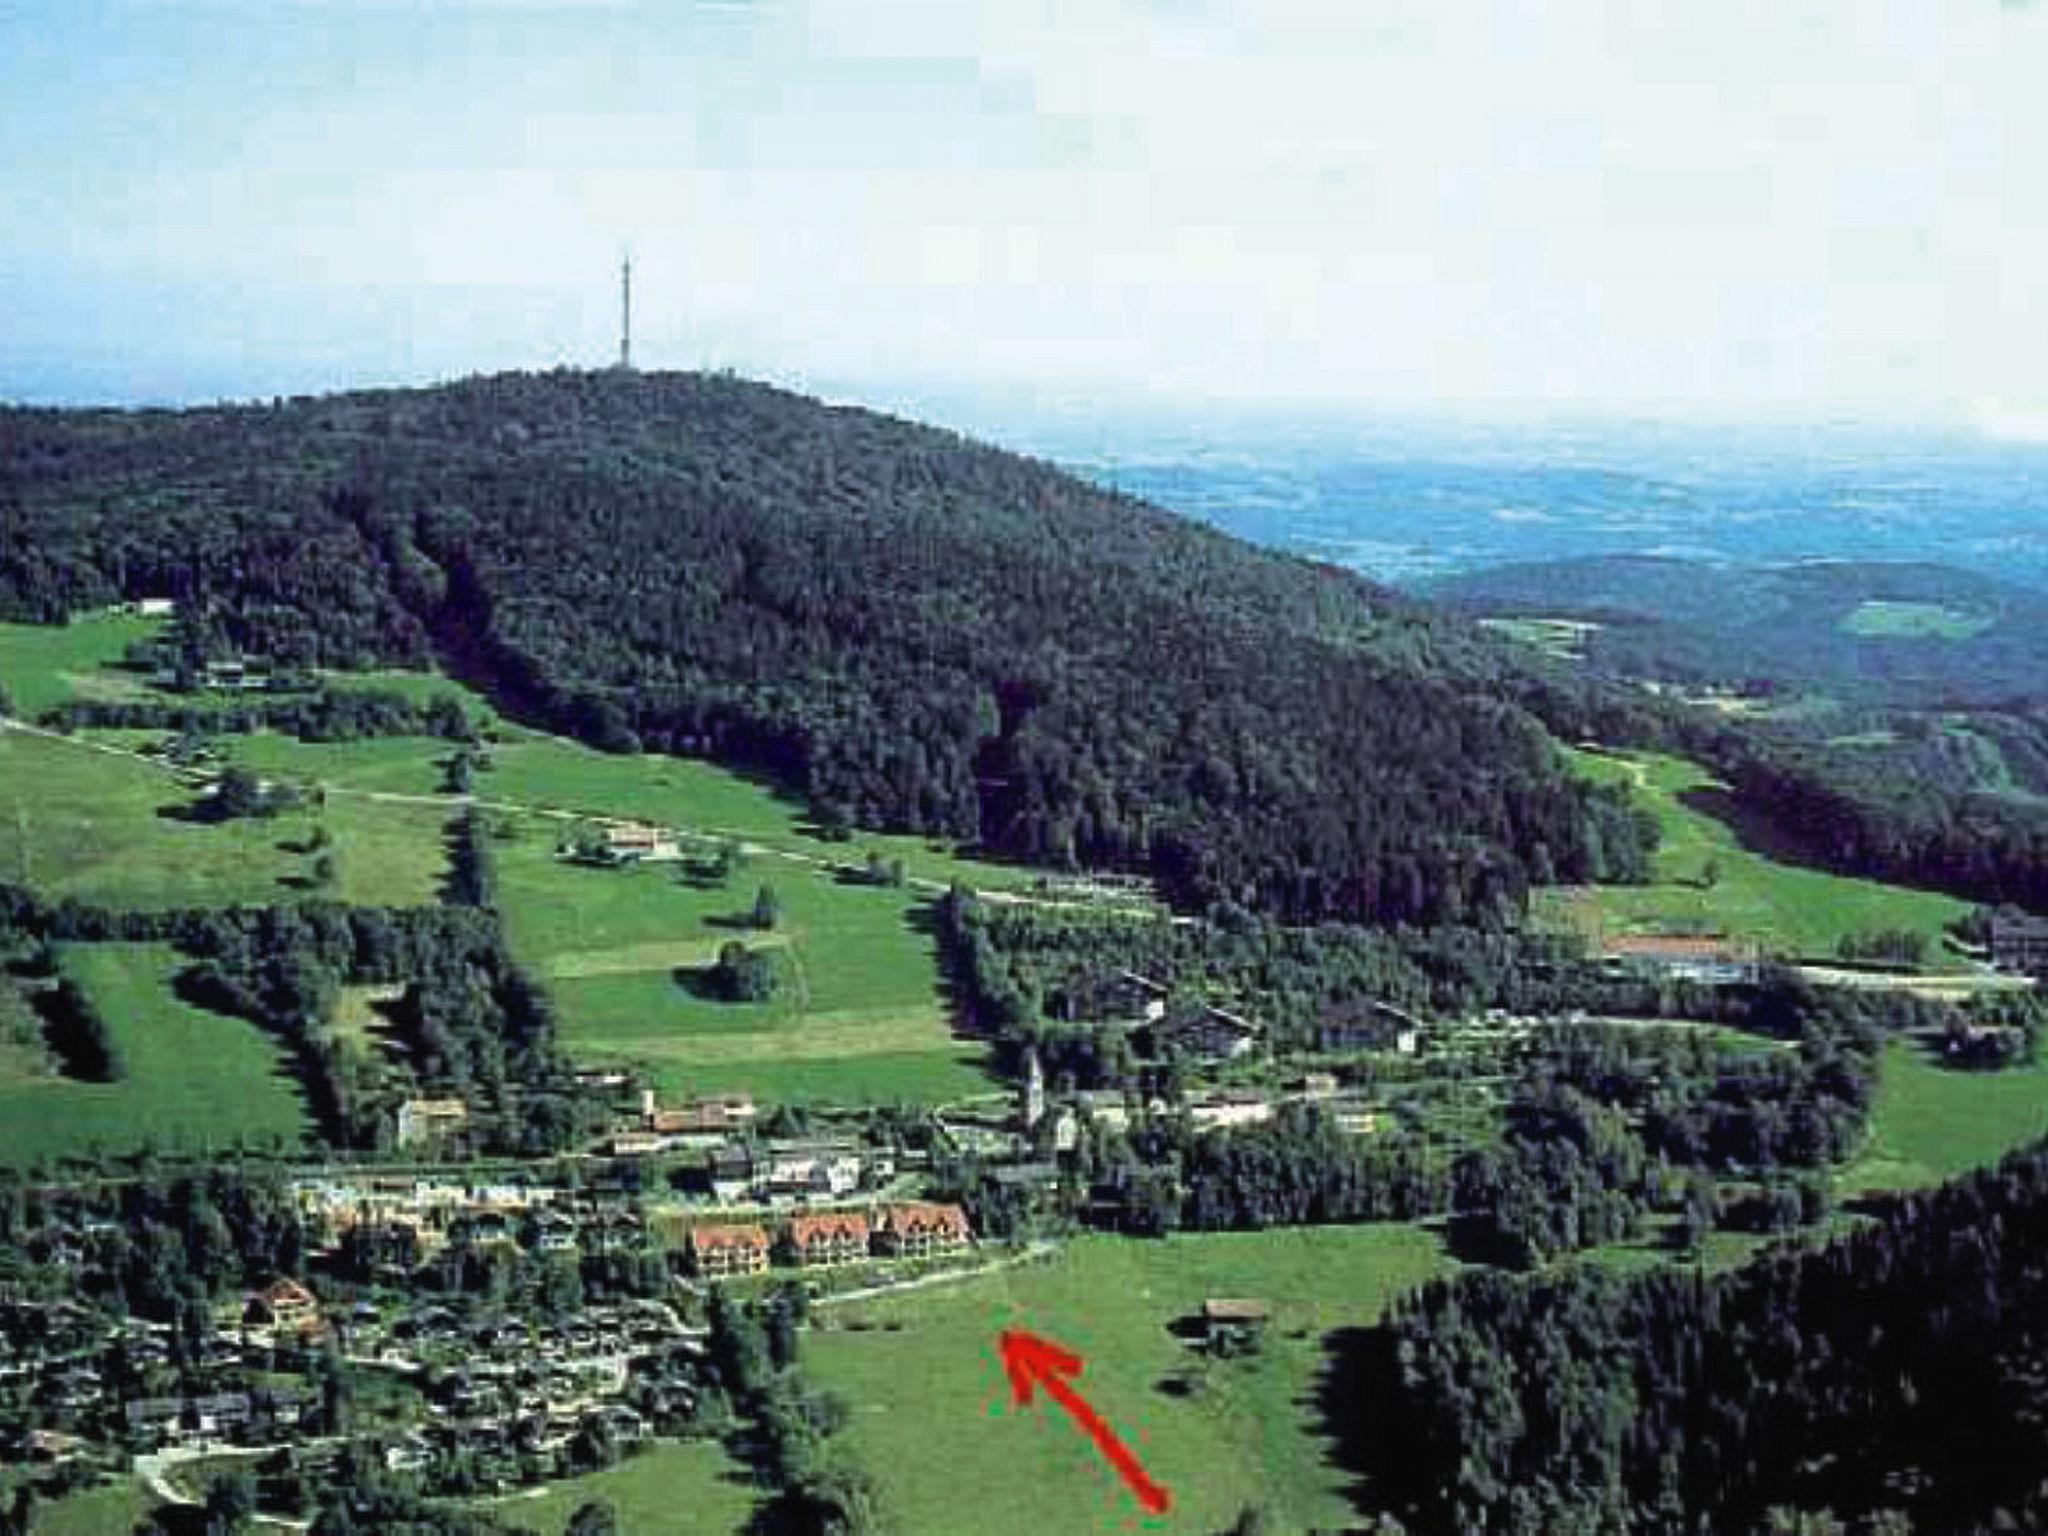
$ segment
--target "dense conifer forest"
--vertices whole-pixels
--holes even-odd
[[[1724,1276],[1667,1268],[1628,1277],[1594,1265],[1523,1280],[1484,1270],[1432,1285],[1398,1305],[1386,1326],[1355,1341],[1329,1399],[1374,1487],[1414,1532],[1960,1532],[2038,1530],[2048,1523],[2048,1461],[2043,1457],[2044,1358],[2040,1319],[2048,1281],[2048,1151],[2036,1146],[1993,1169],[1928,1194],[1900,1198],[1878,1219],[1818,1249],[1792,1248]]]
[[[1347,573],[1264,552],[1032,462],[929,429],[721,377],[560,373],[483,378],[441,388],[180,412],[0,411],[0,615],[48,622],[126,599],[174,597],[187,662],[249,654],[280,667],[440,662],[488,688],[505,707],[606,749],[682,751],[761,771],[807,797],[822,826],[924,830],[1032,862],[1150,869],[1189,904],[1228,898],[1297,918],[1435,922],[1504,916],[1538,881],[1639,878],[1654,833],[1618,794],[1571,780],[1530,712],[1507,700],[1499,648]]]

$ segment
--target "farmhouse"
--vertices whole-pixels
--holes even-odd
[[[770,1242],[767,1233],[757,1224],[707,1225],[692,1228],[689,1234],[690,1251],[699,1277],[709,1278],[757,1273],[768,1268]]]
[[[270,1326],[280,1333],[295,1333],[302,1337],[319,1332],[323,1325],[317,1299],[302,1283],[289,1278],[281,1278],[265,1289],[250,1296],[244,1314],[247,1321]]]
[[[1209,1006],[1186,1018],[1163,1021],[1156,1029],[1156,1037],[1169,1042],[1181,1051],[1206,1061],[1227,1061],[1240,1059],[1252,1053],[1258,1046],[1264,1034],[1262,1026],[1235,1013],[1218,1007]]]
[[[1098,1090],[1084,1090],[1073,1095],[1074,1104],[1094,1122],[1114,1130],[1125,1130],[1131,1121],[1131,1111],[1125,1092],[1119,1088]]]
[[[2048,918],[2023,913],[2015,915],[1994,915],[1991,926],[1990,941],[1993,963],[1999,969],[2038,977],[2048,973]]]
[[[273,678],[262,662],[239,658],[224,660],[213,660],[205,663],[201,680],[204,687],[215,690],[259,692],[273,687]]]
[[[876,1251],[894,1257],[920,1258],[953,1252],[965,1247],[971,1241],[971,1231],[965,1213],[958,1205],[947,1203],[922,1203],[889,1208],[883,1211],[875,1226],[874,1236]]]
[[[827,1140],[783,1140],[768,1143],[767,1182],[771,1194],[806,1194],[845,1195],[858,1187],[863,1169],[863,1158],[851,1143]]]
[[[1264,1329],[1270,1318],[1270,1308],[1265,1301],[1253,1298],[1216,1297],[1205,1299],[1201,1311],[1201,1323],[1204,1340],[1212,1346],[1246,1342],[1256,1338]]]
[[[662,1135],[722,1135],[745,1129],[756,1118],[756,1107],[751,1097],[744,1094],[729,1094],[701,1097],[676,1108],[664,1109],[656,1103],[652,1091],[643,1094],[642,1109],[647,1130]]]
[[[753,1187],[758,1176],[757,1164],[749,1148],[743,1143],[729,1143],[713,1150],[705,1166],[705,1175],[712,1195],[720,1203],[732,1203],[746,1196]]]
[[[465,1129],[468,1118],[467,1102],[459,1098],[406,1100],[398,1109],[396,1130],[398,1146],[405,1147],[434,1141]]]
[[[798,1263],[808,1266],[829,1265],[855,1261],[868,1257],[871,1237],[869,1224],[864,1216],[853,1212],[827,1212],[793,1217],[786,1232]]]
[[[597,856],[604,862],[621,865],[648,862],[673,862],[681,858],[680,846],[673,833],[647,825],[629,823],[609,825],[604,830]]]
[[[178,1431],[183,1406],[177,1398],[154,1397],[132,1400],[123,1405],[122,1414],[125,1427],[131,1438],[147,1447],[159,1445]]]
[[[1347,1051],[1361,1049],[1395,1049],[1404,1054],[1412,1054],[1422,1021],[1398,1007],[1375,999],[1361,998],[1344,1002],[1325,1011],[1316,1025],[1316,1048],[1325,1051]]]
[[[1271,1101],[1256,1092],[1235,1091],[1219,1093],[1188,1104],[1190,1125],[1199,1133],[1264,1123],[1273,1119],[1274,1107]]]
[[[1602,957],[1610,968],[1636,974],[1708,985],[1732,985],[1753,983],[1762,971],[1756,947],[1710,936],[1656,935],[1626,935],[1608,939]]]

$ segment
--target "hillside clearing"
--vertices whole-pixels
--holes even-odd
[[[147,1144],[186,1150],[225,1150],[237,1143],[299,1145],[310,1130],[304,1105],[282,1050],[250,1023],[190,1007],[174,995],[170,982],[185,962],[167,944],[66,945],[60,961],[105,1017],[126,1067],[124,1079],[110,1084],[85,1083],[46,1073],[26,1073],[18,1053],[0,1068],[0,1160],[17,1166],[40,1158],[135,1150]]]
[[[2048,1133],[2048,1066],[2017,1067],[1994,1073],[1955,1071],[1940,1066],[1917,1044],[1896,1040],[1887,1045],[1881,1084],[1865,1148],[1838,1178],[1838,1188],[1844,1196],[1880,1190],[1921,1188],[1995,1161],[2007,1153]]]
[[[1944,927],[1969,911],[1969,904],[1954,897],[1786,864],[1744,845],[1735,828],[1698,806],[1724,787],[1693,762],[1662,755],[1565,749],[1574,769],[1593,781],[1627,783],[1656,818],[1661,836],[1651,885],[1557,888],[1537,894],[1537,915],[1595,935],[1663,931],[1705,931],[1758,940],[1769,951],[1824,961],[1834,959],[1841,938],[1880,929],[1905,929],[1925,936],[1930,956],[1942,955]]]

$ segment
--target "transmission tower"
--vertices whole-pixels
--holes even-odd
[[[621,276],[621,327],[619,367],[622,371],[630,371],[632,367],[631,352],[631,275],[632,271],[630,253],[622,257]]]

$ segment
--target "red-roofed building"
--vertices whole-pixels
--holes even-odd
[[[692,1228],[688,1235],[689,1247],[698,1275],[705,1278],[757,1273],[766,1269],[769,1261],[770,1241],[767,1233],[760,1226],[748,1224],[705,1225]]]
[[[1603,948],[1603,958],[1614,966],[1676,979],[1716,985],[1742,984],[1756,981],[1762,969],[1756,947],[1713,936],[1661,935],[1628,935],[1609,938]]]
[[[249,1298],[245,1311],[247,1321],[271,1326],[279,1333],[292,1333],[304,1336],[318,1333],[323,1326],[317,1299],[304,1285],[294,1279],[283,1278]]]
[[[788,1226],[789,1240],[799,1263],[806,1265],[828,1265],[855,1261],[868,1256],[871,1236],[869,1224],[864,1215],[852,1212],[826,1212],[792,1217]]]
[[[919,1258],[953,1252],[966,1246],[971,1240],[971,1231],[964,1211],[956,1204],[921,1203],[889,1208],[883,1212],[875,1227],[875,1243],[880,1252],[893,1256]]]

